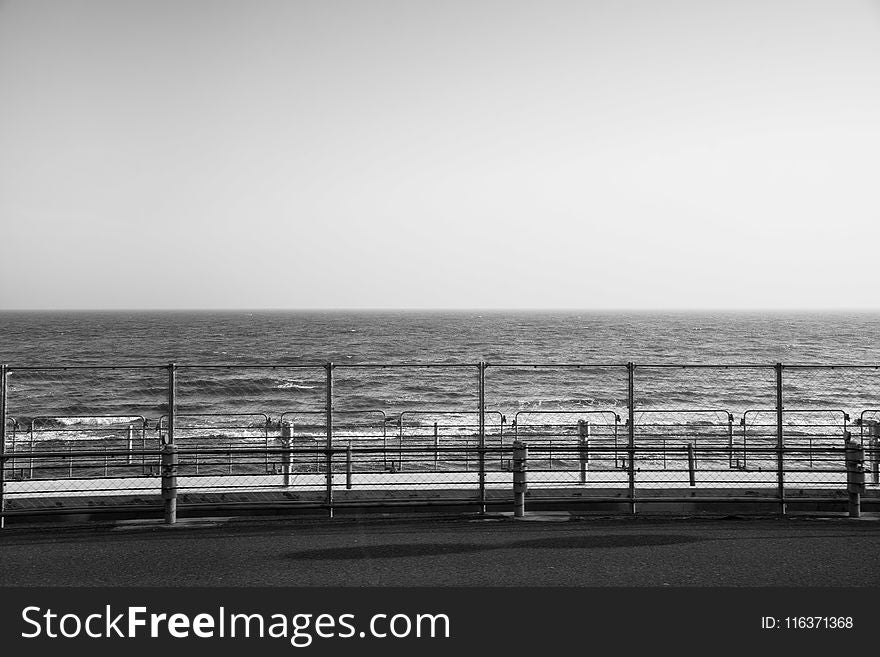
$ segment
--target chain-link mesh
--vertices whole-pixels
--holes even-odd
[[[458,491],[462,497],[475,497],[480,484],[480,445],[501,445],[504,427],[501,413],[485,413],[485,428],[480,432],[479,403],[480,368],[476,365],[440,364],[417,366],[337,366],[334,371],[334,421],[333,444],[342,450],[334,459],[335,467],[334,486],[339,478],[342,488],[340,499],[361,499],[364,495],[381,497],[391,491],[422,491],[421,495],[444,495],[443,491]],[[381,412],[369,407],[377,401],[382,404]],[[489,459],[483,458],[483,473],[489,468]]]
[[[321,433],[326,434],[325,423],[328,380],[325,366],[180,366],[176,367],[174,442],[178,449],[177,486],[185,501],[212,501],[220,492],[235,502],[258,502],[282,490],[289,490],[293,485],[285,468],[287,455],[279,450],[291,448],[284,428],[296,414],[298,418],[313,417]],[[164,441],[168,438],[168,415],[158,422],[159,437]],[[312,451],[306,460],[321,463],[321,455]],[[320,444],[309,442],[307,446],[314,449]],[[296,460],[298,466],[303,457],[299,455]]]
[[[141,493],[148,496],[158,495],[158,483],[153,477],[157,445],[150,419],[167,410],[167,370],[160,368],[73,368],[23,369],[9,368],[7,372],[7,410],[4,470],[4,504],[7,509],[84,503],[89,500]]]
[[[841,489],[846,486],[846,472],[844,462],[845,439],[854,431],[856,439],[864,438],[862,423],[864,410],[880,399],[880,375],[875,368],[847,367],[783,366],[782,372],[784,464],[786,491],[795,494],[799,490],[812,488]],[[868,449],[869,460],[874,453]]]
[[[640,496],[662,496],[665,491],[677,489],[705,492],[728,488],[732,495],[747,489],[766,496],[775,495],[777,484],[774,452],[765,452],[776,447],[775,430],[769,433],[750,425],[743,435],[742,418],[753,408],[776,410],[776,373],[772,366],[639,366],[634,369],[634,481]]]
[[[221,366],[50,368],[8,368],[3,500],[6,509],[160,504],[161,448],[173,437],[179,459],[174,471],[181,505],[273,501],[327,505],[454,499],[504,501],[510,497],[513,443],[529,444],[529,487],[537,494],[591,498],[671,499],[680,494],[772,498],[846,495],[844,441],[851,432],[864,446],[869,495],[880,481],[880,374],[874,367],[570,365],[335,365],[271,367]],[[168,406],[174,400],[173,433]]]
[[[513,440],[527,443],[529,450],[529,488],[546,496],[567,488],[583,498],[626,494],[629,478],[624,466],[629,438],[622,421],[628,415],[628,371],[625,365],[573,365],[507,364],[489,366],[486,375],[487,402],[511,418],[505,446],[509,449],[501,455],[505,470],[510,469]],[[511,486],[511,475],[506,475],[505,486]]]

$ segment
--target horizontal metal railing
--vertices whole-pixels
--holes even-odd
[[[796,402],[804,387],[802,378],[852,369],[859,374],[880,368],[872,365],[693,364],[525,363],[315,363],[296,364],[18,367],[2,366],[0,511],[27,498],[35,505],[49,500],[62,509],[66,500],[96,496],[95,507],[128,504],[115,498],[154,496],[165,471],[163,448],[170,444],[176,448],[174,470],[180,493],[196,495],[300,492],[327,508],[350,503],[406,503],[405,498],[390,499],[384,492],[463,491],[482,508],[508,486],[513,467],[513,441],[529,441],[531,484],[535,489],[577,490],[581,499],[628,499],[632,504],[670,498],[668,492],[679,487],[720,490],[760,489],[759,498],[776,500],[782,513],[791,491],[825,492],[832,497],[845,488],[844,442],[850,434],[849,416],[857,417],[858,437],[866,452],[869,486],[876,485],[880,415],[869,400],[860,407],[833,403],[820,395],[802,409]],[[438,383],[474,398],[469,406],[449,408],[401,406],[392,410],[346,408],[334,394],[334,371],[389,370],[396,378],[403,369],[461,372],[463,378]],[[619,403],[608,408],[608,400],[574,399],[577,407],[533,408],[528,399],[516,409],[493,410],[486,401],[488,368],[504,373],[490,382],[503,387],[504,377],[563,372],[553,376],[596,376],[619,388],[607,397]],[[737,409],[647,404],[642,397],[676,396],[676,376],[695,377],[701,372],[732,370],[729,385],[755,388],[754,403]],[[261,399],[258,384],[240,374],[249,370],[308,371],[308,385],[298,378],[300,404],[254,409]],[[125,408],[110,394],[115,415],[108,415],[90,396],[97,385],[112,385],[113,370],[131,370],[160,377],[144,388],[152,398]],[[221,373],[233,393],[239,385],[243,403],[215,413],[199,391],[205,377],[190,376],[181,395],[175,374],[203,369]],[[355,500],[333,498],[340,491],[369,492]],[[853,392],[837,383],[843,397]],[[748,369],[760,373],[752,382]],[[810,385],[811,395],[822,386]]]
[[[378,446],[240,446],[233,449],[214,446],[182,446],[177,448],[176,487],[185,508],[193,495],[203,505],[212,495],[219,495],[214,503],[222,506],[222,497],[235,493],[299,493],[302,497],[285,500],[293,506],[319,504],[325,508],[384,503],[388,490],[436,493],[412,498],[414,506],[430,500],[476,504],[479,499],[480,463],[491,464],[512,458],[513,446],[483,447],[468,445],[402,448],[405,467],[392,473],[378,467],[386,450]],[[562,499],[577,490],[582,500],[628,500],[646,503],[697,499],[702,492],[715,501],[779,502],[775,467],[753,469],[745,480],[728,467],[728,446],[639,446],[626,451],[632,457],[623,470],[614,467],[615,451],[611,445],[556,444],[530,442],[528,467],[531,490],[544,490]],[[84,506],[100,510],[122,509],[157,502],[163,477],[159,466],[144,475],[137,464],[143,460],[160,465],[163,449],[82,449],[74,451],[46,449],[33,455],[40,478],[31,480],[6,477],[9,516],[38,511],[42,499],[44,511],[78,510]],[[847,472],[844,447],[753,447],[748,448],[751,459],[772,465],[778,457],[784,461],[785,487],[814,492],[814,500],[836,499],[846,490]],[[509,504],[510,470],[488,467],[483,473],[489,496],[482,502],[492,505]],[[869,487],[877,484],[878,449],[868,449],[866,457]],[[331,490],[361,493],[353,498],[329,499],[326,494],[328,483]],[[267,472],[263,466],[267,458],[287,465],[287,476],[282,470]],[[635,469],[634,494],[627,492],[627,470]],[[223,462],[221,470],[207,470],[205,464]],[[26,498],[30,504],[22,510],[14,502]],[[58,507],[59,498],[65,498],[67,506]]]

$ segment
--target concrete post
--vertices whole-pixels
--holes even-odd
[[[584,420],[579,420],[578,425],[580,460],[580,484],[584,486],[587,482],[587,472],[590,460],[589,452],[590,424]]]
[[[161,495],[164,502],[164,518],[165,524],[175,524],[177,517],[177,473],[178,459],[177,446],[173,444],[169,443],[163,446],[161,452]]]
[[[525,512],[525,494],[527,490],[527,471],[528,449],[527,444],[516,440],[513,445],[513,482],[514,504],[514,517],[523,517]]]
[[[859,442],[851,439],[848,434],[845,446],[845,459],[847,478],[847,488],[849,500],[848,506],[849,516],[855,518],[860,518],[860,498],[865,489],[864,454],[864,449]]]

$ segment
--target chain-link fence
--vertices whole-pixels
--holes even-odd
[[[122,368],[84,367],[80,368],[7,368],[5,372],[5,427],[3,446],[3,501],[5,509],[65,507],[70,499],[78,499],[94,506],[122,502],[122,497],[157,488],[151,477],[159,474],[155,467],[158,443],[151,430],[150,420],[167,409],[167,372],[159,368],[137,367]]]
[[[344,506],[466,503],[480,507],[510,505],[514,443],[529,444],[529,493],[537,499],[625,500],[633,512],[641,504],[683,499],[768,500],[781,506],[798,499],[835,500],[846,496],[848,476],[844,455],[846,437],[854,435],[864,448],[868,498],[874,496],[880,479],[880,375],[875,367],[751,365],[683,365],[483,363],[354,364],[317,363],[308,365],[3,368],[2,495],[4,514],[91,509],[162,508],[167,499],[179,500],[182,507],[277,504],[340,508]]]

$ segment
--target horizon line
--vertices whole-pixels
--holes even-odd
[[[715,312],[720,313],[768,313],[772,314],[795,313],[880,313],[880,307],[819,307],[815,308],[799,307],[770,308],[766,307],[745,307],[741,308],[721,307],[694,308],[682,307],[667,308],[649,307],[592,308],[576,307],[438,307],[189,307],[108,308],[104,307],[72,308],[43,308],[0,308],[0,313],[87,313],[91,312],[110,313],[173,313],[178,312],[201,313],[241,312],[260,313],[281,312],[304,313],[381,313],[385,312],[402,313],[527,313],[556,312],[609,314],[607,313],[686,313],[690,314]]]

